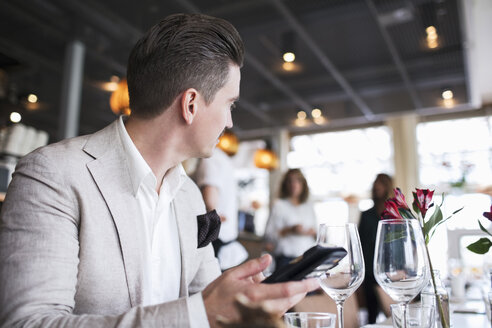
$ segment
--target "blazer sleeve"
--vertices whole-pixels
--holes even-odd
[[[77,315],[73,313],[77,283],[79,242],[78,243],[79,216],[77,202],[69,184],[64,179],[67,175],[61,174],[63,163],[58,163],[37,150],[20,161],[8,190],[0,218],[0,327],[163,327],[207,327],[209,322],[193,323],[196,318],[206,318],[201,293],[179,299],[175,301],[146,307],[135,307],[118,315]],[[198,311],[200,315],[193,315],[192,309]]]

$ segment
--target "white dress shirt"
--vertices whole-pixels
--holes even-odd
[[[168,171],[163,179],[159,194],[156,192],[157,180],[151,169],[139,152],[126,130],[122,117],[120,117],[119,132],[123,147],[127,155],[129,171],[133,186],[134,195],[138,202],[142,219],[142,223],[145,227],[146,236],[142,247],[145,251],[143,255],[145,265],[143,283],[143,305],[151,305],[178,299],[181,276],[181,263],[180,244],[176,219],[172,201],[183,182],[186,174],[181,165],[176,166]]]

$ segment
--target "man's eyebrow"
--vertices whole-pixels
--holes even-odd
[[[229,99],[231,102],[237,102],[239,99],[239,95],[234,97],[233,97]]]

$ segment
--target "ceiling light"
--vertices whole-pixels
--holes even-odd
[[[112,111],[117,115],[130,115],[131,111],[129,105],[129,100],[128,87],[126,79],[122,79],[118,84],[116,90],[112,94],[110,98],[110,106]]]
[[[285,62],[282,64],[282,68],[286,71],[293,71],[295,68],[295,64],[291,62]]]
[[[106,83],[102,83],[101,86],[104,91],[114,92],[115,91],[118,89],[118,82],[104,82]]]
[[[449,89],[447,89],[442,92],[442,98],[446,100],[451,99],[454,97],[453,92]]]
[[[217,147],[224,151],[224,152],[230,156],[232,156],[236,154],[238,150],[239,142],[237,136],[233,133],[229,131],[225,131],[219,139],[219,141]]]
[[[314,108],[311,113],[311,114],[313,118],[317,118],[321,117],[322,113],[320,109],[316,108]]]
[[[270,170],[278,168],[279,163],[277,155],[270,149],[258,149],[255,153],[254,158],[254,162],[256,167]]]
[[[439,44],[438,44],[437,40],[428,40],[427,43],[427,47],[431,49],[433,49],[437,48]]]
[[[36,103],[38,101],[38,97],[34,94],[29,94],[27,97],[27,101],[30,103]]]
[[[299,119],[299,118],[295,120],[294,124],[299,127],[303,127],[307,125],[308,123],[306,119]]]
[[[431,25],[426,28],[427,38],[426,36],[427,46],[428,48],[433,49],[437,48],[439,45],[438,39],[438,35],[435,27]]]
[[[322,116],[318,117],[315,117],[313,120],[315,124],[320,125],[324,124],[328,121]]]
[[[110,81],[113,82],[117,83],[120,82],[120,78],[118,76],[114,75],[112,77],[111,75]]]
[[[283,59],[286,63],[290,63],[294,61],[295,59],[295,54],[292,52],[287,52],[283,54]]]
[[[451,98],[452,99],[444,99],[443,102],[444,107],[449,108],[450,108],[454,107],[455,103],[455,100]]]
[[[22,118],[20,114],[17,112],[13,112],[10,114],[10,118],[11,122],[16,123],[20,122]]]
[[[307,115],[305,111],[301,110],[297,112],[297,118],[300,120],[305,120],[307,117]]]
[[[435,35],[437,35],[436,30],[437,29],[433,26],[429,26],[426,28],[426,32],[428,36]]]

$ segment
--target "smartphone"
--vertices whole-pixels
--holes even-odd
[[[305,278],[317,277],[336,266],[340,260],[341,260],[346,256],[347,252],[343,247],[327,247],[316,245],[309,249],[301,256],[293,260],[284,268],[280,271],[278,271],[263,280],[263,283],[276,283],[306,279]]]

